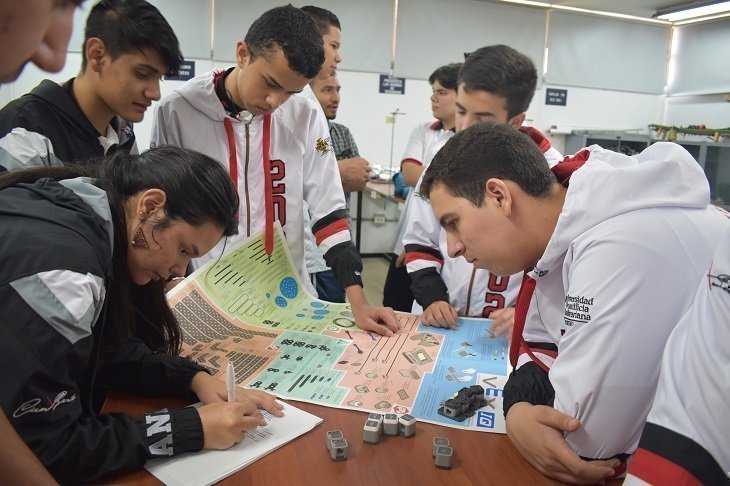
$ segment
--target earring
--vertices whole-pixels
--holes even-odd
[[[149,246],[145,236],[142,230],[141,226],[142,222],[138,226],[133,238],[132,237],[131,243],[132,247],[138,248],[142,248],[146,249],[150,247]]]
[[[143,211],[139,211],[139,213],[141,220],[135,232],[134,236],[131,241],[132,247],[139,248],[144,248],[146,249],[150,247],[143,232],[141,226],[144,221],[143,215]]]

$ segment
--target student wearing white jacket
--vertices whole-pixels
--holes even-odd
[[[454,326],[457,315],[491,317],[494,321],[490,330],[498,335],[510,333],[515,300],[520,286],[520,276],[499,276],[475,267],[461,258],[450,258],[447,253],[445,234],[434,216],[429,202],[417,196],[412,198],[403,239],[406,252],[407,269],[412,281],[411,286],[415,300],[412,313],[423,313],[422,322],[436,326]],[[536,87],[537,73],[533,63],[527,56],[506,45],[493,45],[480,48],[469,55],[458,73],[455,122],[457,130],[463,130],[479,122],[498,123],[519,127],[530,135],[543,153],[549,167],[562,160],[562,155],[552,147],[550,141],[535,128],[522,126]],[[414,192],[419,192],[420,180]],[[445,139],[438,148],[443,146]]]
[[[319,71],[324,60],[322,37],[315,23],[307,13],[290,5],[269,10],[253,23],[245,37],[236,47],[237,65],[225,71],[207,73],[190,80],[161,101],[155,113],[151,145],[171,144],[199,151],[219,161],[226,166],[238,189],[241,205],[240,210],[239,239],[264,231],[266,252],[273,252],[273,223],[278,220],[284,230],[287,244],[302,279],[314,293],[306,271],[304,255],[304,201],[308,204],[313,233],[329,267],[346,293],[358,327],[390,336],[399,329],[392,309],[370,307],[362,289],[362,261],[351,240],[346,217],[345,202],[337,166],[332,150],[328,127],[317,103],[302,96],[296,96]],[[222,243],[204,258],[216,258],[222,253]]]
[[[727,409],[730,402],[730,345],[730,233],[729,229],[716,251],[714,261],[701,281],[692,306],[671,334],[665,348],[657,392],[636,452],[630,464],[626,484],[682,484],[689,485],[712,484],[730,484],[730,422],[727,418]]]
[[[514,368],[503,391],[508,436],[528,461],[547,476],[565,482],[596,482],[624,471],[625,459],[635,451],[656,388],[664,345],[674,326],[691,305],[698,283],[705,277],[713,252],[730,223],[725,215],[709,204],[709,186],[703,171],[685,149],[673,143],[656,143],[633,158],[592,146],[548,170],[541,152],[528,137],[511,127],[500,125],[476,125],[454,136],[437,155],[425,175],[421,189],[445,229],[450,257],[459,256],[498,275],[510,275],[522,270],[527,272],[517,301],[510,360]]]

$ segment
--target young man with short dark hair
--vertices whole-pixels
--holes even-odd
[[[415,186],[422,172],[428,165],[435,154],[455,132],[455,102],[458,83],[458,75],[462,63],[452,63],[438,68],[428,77],[432,92],[430,98],[432,113],[435,120],[420,123],[412,130],[402,158],[400,168],[404,184],[411,187]],[[383,289],[383,304],[400,311],[409,312],[413,310],[414,296],[411,290],[412,281],[405,266],[405,253],[403,241],[409,219],[415,191],[409,191],[397,225],[396,236]]]
[[[295,96],[320,72],[324,59],[322,37],[311,17],[301,10],[289,5],[268,10],[252,24],[245,37],[236,47],[237,65],[225,71],[206,73],[191,80],[162,100],[156,110],[151,145],[167,143],[199,151],[227,165],[241,197],[239,238],[245,238],[264,230],[267,253],[273,251],[273,221],[279,221],[284,229],[286,242],[303,281],[309,283],[304,257],[304,201],[308,204],[314,235],[338,281],[345,290],[357,325],[364,329],[391,336],[399,328],[393,310],[369,306],[362,289],[362,262],[351,240],[346,218],[344,197],[326,123],[316,102],[302,96]],[[222,250],[222,243],[202,259],[198,259],[198,264],[218,256]]]
[[[303,90],[301,95],[321,104],[319,97],[313,92],[315,83],[325,82],[329,85],[334,82],[338,82],[335,77],[337,67],[342,59],[339,53],[341,42],[341,25],[337,16],[329,10],[315,6],[305,6],[300,9],[307,13],[315,22],[322,36],[325,60],[319,73]],[[305,224],[305,252],[306,268],[321,299],[333,302],[345,302],[344,291],[325,261],[322,251],[318,248],[316,240],[309,229],[309,225]],[[345,192],[347,217],[349,225],[349,193],[364,189],[369,177],[370,167],[368,161],[361,157],[346,154],[341,146],[335,146],[335,137],[343,134],[337,125],[332,133],[332,125],[328,123],[341,181]],[[309,222],[305,204],[305,223]],[[329,120],[329,116],[323,110],[321,113]],[[341,137],[338,142],[344,142]]]
[[[11,102],[0,111],[0,166],[7,170],[24,167],[87,162],[118,150],[137,152],[131,123],[141,121],[152,102],[160,98],[159,82],[163,75],[177,72],[182,60],[177,38],[169,25],[156,7],[143,0],[106,0],[96,4],[91,10],[86,23],[81,73],[61,85],[46,79],[29,93]]]
[[[690,306],[700,280],[704,279],[715,249],[730,225],[727,214],[710,205],[710,192],[705,174],[689,153],[674,143],[657,143],[631,158],[593,145],[549,169],[539,148],[529,137],[509,125],[477,124],[454,136],[437,155],[423,177],[421,189],[445,231],[449,256],[462,258],[499,276],[526,272],[516,306],[510,361],[514,369],[504,389],[504,407],[508,436],[525,458],[543,474],[562,482],[596,482],[623,472],[628,457],[634,452],[655,393],[666,338]]]
[[[418,306],[414,306],[414,313],[422,308],[424,324],[448,327],[455,325],[458,315],[491,318],[493,322],[491,329],[496,335],[509,334],[512,328],[514,304],[519,288],[519,276],[500,276],[478,268],[463,259],[456,259],[448,257],[444,235],[427,200],[415,196],[412,203],[408,224],[403,238],[406,251],[406,265],[412,281],[411,288]],[[533,63],[527,56],[506,45],[494,45],[481,48],[469,55],[459,73],[455,122],[457,132],[480,122],[496,123],[514,126],[529,132],[542,151],[548,167],[556,163],[563,157],[538,130],[523,125],[529,105],[533,97],[537,81],[537,72]]]

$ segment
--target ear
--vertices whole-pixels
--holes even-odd
[[[166,201],[166,193],[160,189],[155,188],[144,191],[139,197],[136,210],[137,214],[140,214],[142,219],[148,219],[157,213],[161,211],[164,213],[164,208]],[[163,213],[158,216],[163,216]]]
[[[512,194],[504,180],[496,178],[491,178],[486,181],[485,201],[493,206],[507,217],[511,215],[512,211],[512,202],[513,204]]]
[[[87,67],[96,72],[100,72],[103,61],[106,54],[106,50],[105,43],[101,39],[94,37],[87,39],[85,46],[85,52],[84,54],[87,61]]]
[[[514,127],[521,127],[524,122],[526,117],[526,113],[524,112],[523,112],[511,118],[508,122],[508,124]]]
[[[251,53],[245,41],[238,41],[236,48],[236,53],[237,67],[244,68],[250,61],[250,57]]]

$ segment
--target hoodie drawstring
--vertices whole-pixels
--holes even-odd
[[[274,243],[273,224],[274,220],[273,211],[273,207],[270,154],[269,151],[270,143],[271,114],[265,114],[263,121],[263,137],[262,152],[263,168],[265,183],[265,215],[266,219],[265,232],[265,250],[268,255],[272,255]]]
[[[224,118],[224,125],[226,132],[229,149],[229,174],[237,193],[238,191],[238,167],[235,137],[232,125],[230,118]],[[236,212],[236,218],[239,218],[240,205]]]
[[[525,351],[527,347],[523,336],[523,332],[527,313],[536,284],[535,280],[528,276],[528,272],[525,270],[515,306],[515,312],[513,330],[513,337],[510,347],[509,358],[511,366],[515,369],[520,354]],[[537,364],[546,371],[548,371],[544,364],[540,360],[535,360]]]
[[[265,205],[265,216],[266,220],[265,229],[265,252],[270,255],[273,251],[274,241],[273,224],[274,220],[273,213],[273,203],[271,182],[270,145],[271,114],[266,114],[263,119],[263,133],[262,158],[264,177]],[[229,175],[237,190],[238,190],[238,163],[235,136],[232,124],[229,118],[225,118],[224,122],[229,148]]]

